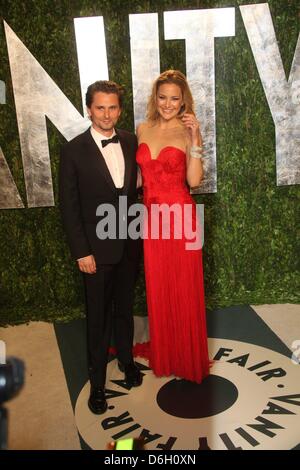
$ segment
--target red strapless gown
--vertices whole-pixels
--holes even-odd
[[[196,205],[186,185],[186,155],[182,150],[169,146],[162,149],[156,159],[151,158],[149,147],[144,143],[140,143],[137,154],[137,162],[141,169],[143,179],[144,203],[148,211],[148,229],[149,237],[144,239],[144,255],[146,287],[150,337],[149,364],[156,376],[168,376],[172,375],[199,383],[208,375],[209,371],[203,277],[202,260],[202,249],[192,250],[186,250],[186,242],[191,242],[191,237],[187,240],[184,235],[181,239],[177,239],[178,235],[174,236],[175,218],[171,218],[170,239],[162,239],[162,218],[157,214],[151,214],[151,207],[155,204],[177,205],[182,211],[185,204],[190,205],[191,215],[189,222],[195,230],[196,218]],[[151,238],[151,227],[155,224],[159,224],[159,237],[155,239]]]

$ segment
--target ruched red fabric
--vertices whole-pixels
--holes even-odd
[[[182,150],[171,146],[163,148],[155,160],[151,156],[148,144],[140,143],[137,154],[137,162],[141,169],[143,181],[144,204],[147,210],[144,222],[144,258],[150,341],[150,345],[136,346],[136,352],[148,357],[150,366],[156,376],[174,376],[199,383],[208,375],[209,369],[202,260],[202,248],[188,249],[186,245],[196,240],[189,235],[200,231],[195,202],[186,184],[186,155]],[[168,208],[175,208],[176,216],[171,212],[169,224],[157,208],[163,203]],[[163,238],[168,231],[170,238]]]

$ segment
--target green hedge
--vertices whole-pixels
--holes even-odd
[[[195,197],[205,204],[205,235],[204,258],[206,301],[209,308],[240,304],[299,302],[297,263],[296,205],[299,201],[299,186],[276,187],[274,126],[258,74],[239,10],[236,7],[236,36],[231,38],[219,38],[215,40],[216,62],[216,96],[218,171],[218,193]],[[81,99],[73,23],[73,17],[103,15],[105,22],[110,78],[123,84],[127,89],[125,107],[120,126],[132,130],[133,124],[132,93],[128,13],[158,12],[160,21],[161,69],[178,68],[185,72],[184,41],[163,41],[162,11],[242,5],[259,1],[198,1],[182,0],[96,1],[92,0],[28,1],[0,1],[0,13],[56,83],[77,108],[81,111]],[[83,311],[81,277],[70,257],[57,206],[50,208],[0,210],[0,324],[10,324],[33,320],[64,320],[81,316]],[[7,105],[0,105],[0,143],[22,198],[26,202],[26,197],[13,94],[3,24],[0,26],[0,80],[5,81],[7,89]],[[288,76],[299,32],[299,0],[274,0],[269,3],[285,69]],[[64,139],[49,121],[48,133],[55,193],[57,203],[57,173],[59,161],[59,148]],[[146,313],[143,275],[142,271],[137,289],[136,313]]]

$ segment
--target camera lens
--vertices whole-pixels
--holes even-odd
[[[17,394],[23,385],[24,381],[24,363],[19,359],[10,356],[7,360],[6,364],[0,364],[0,404],[10,399]]]

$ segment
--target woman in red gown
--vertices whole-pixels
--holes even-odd
[[[161,74],[154,83],[147,110],[147,121],[139,125],[137,132],[139,144],[137,159],[142,174],[144,197],[144,204],[147,210],[145,221],[144,247],[145,274],[150,336],[150,351],[149,364],[156,376],[174,376],[199,383],[208,375],[209,371],[204,294],[201,244],[198,219],[196,215],[196,205],[190,194],[189,187],[196,187],[200,185],[203,176],[202,155],[202,139],[198,122],[193,110],[193,99],[185,76],[179,71],[170,70]]]

